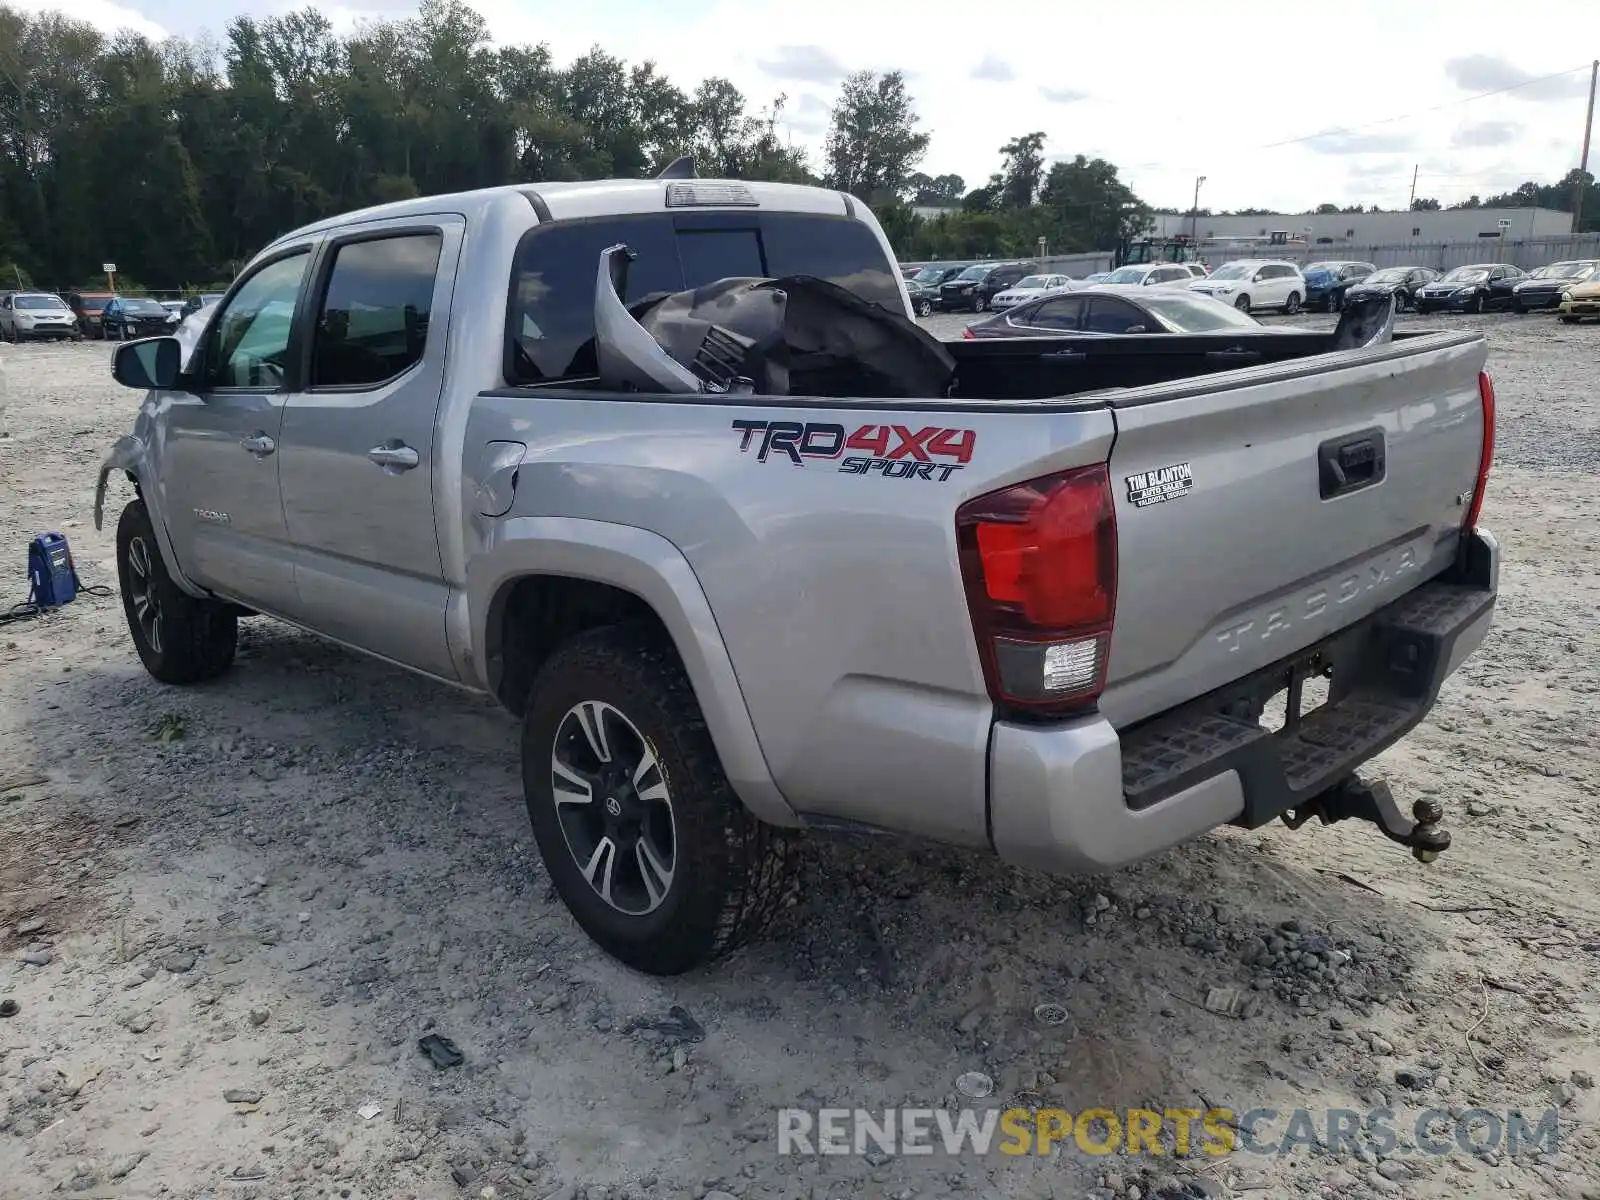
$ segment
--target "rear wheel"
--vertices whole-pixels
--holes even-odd
[[[1301,298],[1298,292],[1291,292],[1288,297],[1284,307],[1284,311],[1286,315],[1294,315],[1300,310],[1301,304]]]
[[[787,843],[781,832],[754,819],[734,793],[724,774],[685,672],[673,648],[660,634],[642,626],[622,624],[577,635],[555,651],[536,677],[525,717],[522,746],[524,792],[535,837],[551,881],[578,923],[600,946],[629,966],[657,975],[679,974],[720,955],[760,932],[784,900],[787,888]]]
[[[1248,313],[1251,308],[1251,302],[1248,295],[1240,295],[1235,302],[1234,307],[1239,311]]]
[[[117,529],[117,568],[125,615],[138,655],[149,673],[164,684],[187,684],[221,676],[234,661],[237,639],[237,610],[229,604],[192,597],[176,586],[164,563],[149,514],[143,500],[134,500],[124,508]]]

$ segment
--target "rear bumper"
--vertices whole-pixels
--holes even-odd
[[[1336,784],[1419,724],[1430,710],[1444,681],[1484,640],[1490,627],[1497,589],[1499,548],[1493,536],[1481,531],[1472,538],[1461,567],[1412,591],[1390,605],[1305,651],[1120,733],[1099,715],[1049,727],[996,722],[990,744],[990,822],[995,849],[1006,860],[1040,869],[1077,873],[1111,869],[1176,846],[1226,822],[1257,828]],[[1329,701],[1279,733],[1267,732],[1251,713],[1283,687],[1292,670],[1332,668]]]

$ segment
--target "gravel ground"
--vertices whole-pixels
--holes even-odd
[[[514,722],[491,706],[265,621],[245,622],[237,670],[202,689],[163,689],[139,668],[116,599],[87,596],[59,612],[0,628],[0,996],[20,1009],[0,1022],[0,1195],[319,1197],[927,1197],[963,1194],[1033,1198],[1600,1196],[1594,1073],[1600,1073],[1600,924],[1595,916],[1600,626],[1600,329],[1488,316],[1500,405],[1499,457],[1484,515],[1505,546],[1501,604],[1491,642],[1450,682],[1431,720],[1381,761],[1403,801],[1430,792],[1444,802],[1457,845],[1427,869],[1363,825],[1219,832],[1159,859],[1100,879],[1050,879],[942,848],[815,838],[806,844],[803,895],[771,938],[710,971],[668,982],[635,975],[595,951],[556,900],[532,849],[518,787]],[[955,1106],[958,1075],[989,1074],[999,1098],[1067,1107],[1394,1108],[1402,1132],[1419,1109],[1560,1109],[1559,1148],[1419,1156],[1409,1141],[1351,1152],[1307,1139],[1290,1155],[779,1158],[774,1110],[788,1106]],[[109,381],[104,346],[8,347],[10,438],[0,439],[0,542],[15,557],[6,599],[22,599],[24,540],[43,528],[67,532],[86,583],[115,585],[111,537],[91,528],[93,472],[110,442],[130,426],[138,398]],[[437,1071],[416,1049],[428,1031],[453,1038],[465,1062]],[[694,1016],[703,1037],[645,1027],[677,1004]]]

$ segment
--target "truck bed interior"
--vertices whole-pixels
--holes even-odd
[[[944,342],[944,347],[955,361],[954,385],[944,401],[962,404],[1059,400],[1065,403],[1082,394],[1176,382],[1244,368],[1268,367],[1325,354],[1334,349],[1332,330],[1250,333],[999,339]],[[914,402],[921,409],[939,404],[935,397],[904,397],[875,386],[849,363],[835,362],[795,371],[788,396],[714,393],[662,396],[674,402],[717,404],[857,404],[872,400]],[[595,376],[499,389],[496,394],[628,395],[604,387]],[[1405,343],[1419,337],[1438,337],[1426,331],[1397,331],[1388,352],[1405,354]],[[1114,398],[1101,395],[1091,402],[1115,404]]]

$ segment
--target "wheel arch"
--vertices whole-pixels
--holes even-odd
[[[146,487],[146,481],[156,478],[148,443],[138,435],[125,435],[116,442],[99,469],[94,500],[93,515],[96,531],[104,528],[104,501],[109,476],[114,471],[122,471],[134,486],[137,498],[144,503],[154,529],[159,549],[170,576],[179,589],[196,598],[207,598],[209,593],[193,583],[184,573],[172,543],[157,487]]]
[[[727,777],[751,813],[772,824],[792,826],[800,823],[772,778],[730,658],[699,580],[678,548],[660,535],[635,527],[577,518],[519,517],[497,523],[493,543],[469,563],[467,587],[474,666],[483,687],[511,712],[521,714],[538,667],[563,639],[600,625],[636,620],[656,627],[668,638],[682,662]]]

